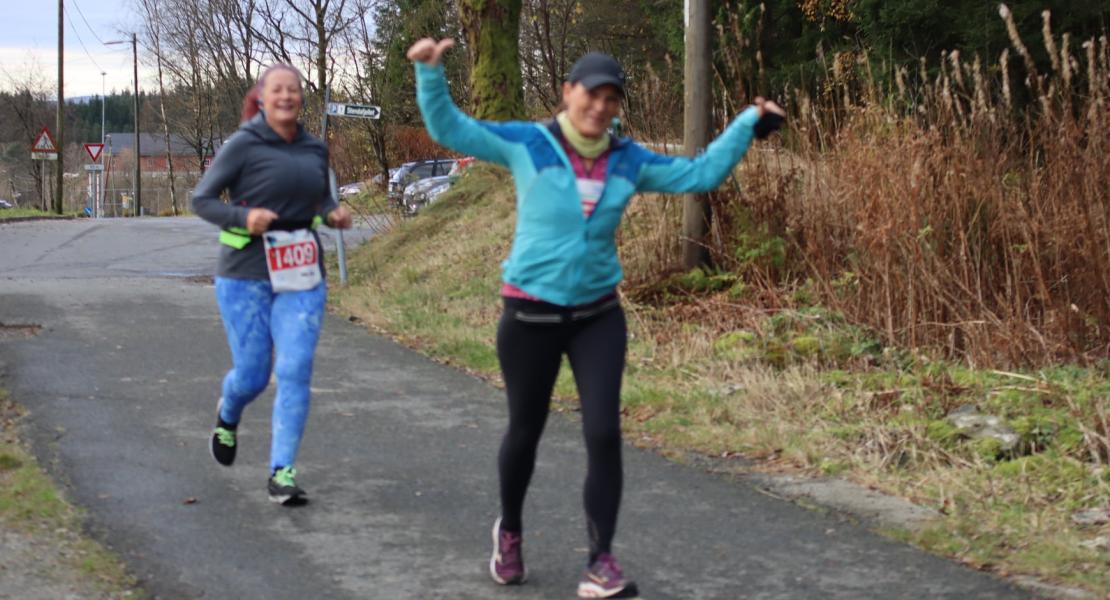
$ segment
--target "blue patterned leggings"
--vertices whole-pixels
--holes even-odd
[[[315,349],[319,338],[326,299],[326,285],[322,284],[311,290],[274,294],[269,280],[253,280],[216,277],[215,290],[234,365],[223,380],[220,419],[233,425],[240,421],[244,408],[267,387],[272,369],[278,383],[272,418],[271,469],[293,465],[306,423],[310,402],[310,387]]]

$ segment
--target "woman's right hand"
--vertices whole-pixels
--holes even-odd
[[[760,117],[770,112],[778,115],[781,117],[785,117],[786,115],[785,111],[778,104],[773,101],[765,99],[761,97],[756,97],[753,104],[758,108]]]
[[[250,208],[247,214],[246,221],[246,227],[251,235],[260,235],[268,230],[272,222],[278,219],[279,215],[273,211],[265,208]]]
[[[423,63],[429,66],[434,66],[439,64],[441,55],[447,50],[455,45],[455,41],[450,38],[445,38],[437,42],[432,38],[423,38],[414,43],[407,52],[407,56],[411,61]]]

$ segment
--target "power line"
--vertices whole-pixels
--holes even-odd
[[[76,28],[73,24],[68,9],[64,11],[66,18],[66,20],[69,24],[74,34],[77,38],[82,48],[92,63],[96,66],[97,70],[102,72],[104,71],[95,60],[85,46]]]
[[[77,0],[70,0],[69,4],[75,7],[84,22],[89,30],[97,40],[99,42],[103,45],[105,43],[99,37],[91,26],[88,22],[76,1]]]

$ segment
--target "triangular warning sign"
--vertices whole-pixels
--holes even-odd
[[[104,144],[100,143],[87,143],[83,146],[93,162],[97,162],[100,156],[104,146]]]
[[[47,128],[43,127],[35,141],[32,148],[32,152],[37,152],[52,153],[56,152],[56,147],[52,138]]]

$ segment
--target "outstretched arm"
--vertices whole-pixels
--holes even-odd
[[[775,102],[757,98],[754,105],[743,111],[697,158],[673,157],[651,153],[652,157],[644,166],[640,173],[637,190],[673,193],[707,192],[717,188],[746,153],[754,137],[763,138],[780,127],[786,114]]]
[[[444,39],[437,42],[429,37],[415,42],[406,54],[415,63],[417,92],[417,101],[428,131],[433,140],[456,151],[476,156],[480,159],[508,166],[513,125],[479,121],[463,113],[452,100],[440,60],[443,53],[454,45],[454,40]]]

